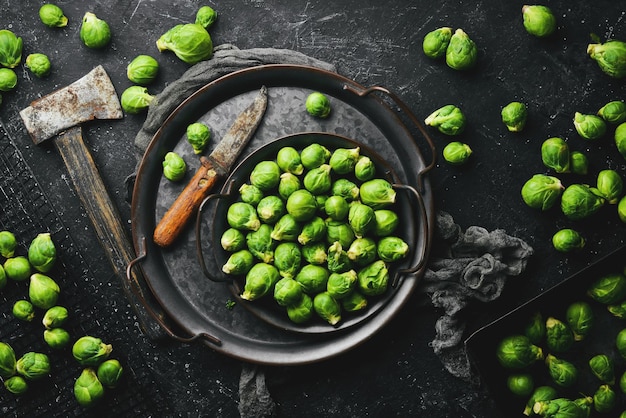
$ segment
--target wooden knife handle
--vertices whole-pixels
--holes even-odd
[[[172,244],[189,221],[195,214],[204,199],[208,194],[218,180],[219,176],[211,163],[207,158],[203,157],[201,160],[201,165],[187,185],[158,223],[153,234],[153,241],[158,245],[162,247],[166,247]]]

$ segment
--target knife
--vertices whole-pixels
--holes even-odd
[[[239,114],[225,135],[208,157],[200,157],[201,165],[192,178],[172,205],[167,211],[157,225],[153,234],[153,240],[159,247],[167,247],[173,243],[189,221],[195,214],[202,202],[220,178],[226,175],[230,170],[240,154],[254,134],[264,115],[267,107],[267,87],[263,86],[251,104]]]

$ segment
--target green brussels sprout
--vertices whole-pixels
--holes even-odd
[[[527,32],[532,35],[538,37],[546,37],[552,34],[556,28],[556,18],[549,7],[541,5],[524,5],[522,9],[523,25]]]
[[[459,107],[449,104],[438,109],[432,113],[425,119],[424,124],[437,128],[441,133],[452,136],[459,135],[464,131],[466,124],[466,120],[465,116]]]
[[[398,237],[394,236],[387,236],[380,239],[377,245],[377,251],[378,257],[382,260],[386,262],[394,262],[400,260],[404,258],[408,255],[409,249],[409,245],[402,239]]]
[[[508,369],[522,369],[544,358],[543,350],[538,346],[533,344],[527,336],[523,335],[512,335],[502,339],[497,347],[496,354],[498,360],[501,365]]]
[[[572,184],[563,191],[561,198],[561,209],[567,218],[574,220],[579,220],[590,216],[596,213],[604,204],[605,200],[600,194],[598,190],[583,184]]]
[[[145,86],[153,82],[157,77],[159,69],[159,64],[156,59],[149,55],[142,54],[135,57],[128,65],[126,71],[127,78],[134,84]]]
[[[367,205],[358,202],[354,202],[349,206],[348,218],[348,222],[354,232],[356,238],[361,238],[372,230],[376,225],[376,217],[374,209]]]
[[[327,261],[327,257],[326,247],[324,242],[319,241],[313,242],[303,245],[301,250],[303,259],[309,264],[320,265],[324,265]]]
[[[369,181],[362,183],[359,189],[359,195],[362,203],[371,207],[375,210],[382,209],[389,205],[395,203],[396,197],[396,192],[392,185],[387,180],[381,179],[374,179]]]
[[[348,258],[358,266],[364,266],[371,263],[376,259],[377,253],[377,245],[375,241],[368,237],[363,237],[361,238],[356,238],[350,245],[347,251]]]
[[[246,243],[245,236],[240,230],[233,228],[228,228],[224,232],[220,238],[220,244],[224,250],[231,252],[239,251],[245,248]]]
[[[611,101],[603,106],[598,110],[597,115],[604,119],[607,123],[615,125],[621,124],[622,122],[626,121],[626,104],[622,101]]]
[[[296,222],[306,222],[310,220],[315,216],[317,209],[317,203],[313,194],[305,189],[299,189],[291,194],[287,200],[286,205],[287,213],[291,215]]]
[[[615,372],[614,363],[612,358],[605,354],[599,354],[594,356],[590,359],[588,363],[591,370],[594,375],[604,383],[613,385],[615,382]]]
[[[36,270],[43,273],[50,271],[56,261],[57,255],[56,247],[55,246],[50,233],[40,233],[30,243],[28,251],[28,259],[32,267]]]
[[[381,260],[377,260],[358,271],[358,287],[363,294],[367,296],[377,296],[382,294],[387,290],[389,278],[389,273],[385,262]]]
[[[279,244],[278,244],[274,251],[274,264],[282,277],[290,278],[294,278],[297,273],[300,269],[302,261],[302,253],[299,245],[293,242],[284,242]]]
[[[375,224],[373,229],[374,235],[380,237],[387,236],[393,233],[396,229],[399,223],[399,219],[398,215],[394,212],[390,210],[386,209],[380,209],[374,211],[375,217]]]
[[[578,134],[583,138],[589,140],[595,140],[601,137],[605,134],[607,129],[605,121],[600,116],[588,114],[583,114],[579,112],[575,112],[574,121],[574,126]]]
[[[260,221],[270,224],[275,223],[279,219],[286,213],[285,204],[283,200],[279,197],[274,195],[268,195],[261,199],[258,204],[256,208],[257,214]]]
[[[616,346],[617,350],[621,357],[626,358],[626,329],[621,329],[623,330],[619,331],[616,337]]]
[[[18,395],[25,393],[28,389],[28,383],[22,376],[16,375],[5,380],[4,383],[5,388],[11,393]]]
[[[577,231],[569,228],[565,228],[558,231],[553,235],[552,240],[553,246],[557,251],[564,252],[569,252],[579,250],[585,246],[586,242],[582,235]]]
[[[240,297],[244,300],[251,301],[261,298],[271,291],[276,283],[281,278],[277,268],[270,264],[261,262],[254,265],[246,275],[244,289]]]
[[[272,237],[273,229],[269,224],[261,224],[257,231],[249,232],[246,236],[246,243],[249,251],[258,259],[265,263],[272,263],[274,259],[274,254],[275,242]]]
[[[12,310],[13,316],[21,320],[29,322],[33,320],[35,316],[35,312],[34,307],[30,301],[24,300],[19,300],[14,303]]]
[[[347,253],[343,248],[340,242],[337,241],[330,245],[327,251],[327,267],[330,272],[339,273],[345,272],[353,268],[353,264]]]
[[[461,29],[456,29],[452,35],[445,55],[447,65],[451,68],[457,70],[467,70],[475,66],[478,56],[478,51],[475,42]]]
[[[277,154],[276,158],[276,162],[282,171],[293,174],[297,176],[303,174],[304,170],[304,166],[301,160],[300,153],[293,147],[289,146],[285,146],[280,149]]]
[[[626,297],[626,276],[620,273],[612,273],[610,274],[606,274],[595,280],[592,283],[588,288],[586,294],[596,301],[608,305],[620,302],[622,300]]]
[[[105,388],[113,389],[117,386],[120,380],[123,373],[123,368],[119,360],[115,359],[108,359],[101,363],[98,367],[96,373],[98,379]]]
[[[55,305],[59,295],[60,289],[57,283],[50,277],[40,273],[35,273],[30,276],[30,282],[28,292],[30,302],[35,306],[42,309],[49,309]]]
[[[302,297],[303,293],[302,287],[297,281],[290,277],[284,277],[275,284],[274,291],[274,298],[278,305],[285,307],[289,306],[298,305]]]
[[[595,318],[591,307],[587,302],[579,301],[570,304],[567,308],[565,317],[566,321],[573,333],[575,341],[582,341],[589,333],[593,326]]]
[[[350,207],[347,201],[341,196],[334,195],[329,197],[325,202],[324,211],[329,218],[335,221],[344,221],[347,219]]]
[[[313,218],[304,224],[300,233],[297,238],[298,242],[303,245],[323,240],[326,236],[327,231],[326,222],[322,218],[318,216],[314,216]]]
[[[626,371],[624,372],[623,372],[620,378],[618,383],[621,391],[622,393],[626,394]]]
[[[18,80],[15,71],[9,68],[0,68],[0,91],[7,92],[14,90],[17,85]]]
[[[68,317],[68,311],[66,307],[60,306],[54,306],[46,310],[42,319],[42,323],[46,329],[50,329],[60,327],[64,324]]]
[[[541,156],[543,163],[546,167],[551,168],[557,173],[568,173],[570,170],[570,156],[569,147],[566,141],[558,137],[553,137],[543,141],[541,148]]]
[[[310,191],[313,195],[318,195],[326,193],[330,191],[332,186],[331,171],[331,166],[328,164],[323,164],[318,167],[313,168],[306,173],[303,179],[303,184],[306,190]]]
[[[345,178],[340,178],[333,182],[331,189],[332,194],[343,197],[346,201],[350,202],[358,199],[360,190],[358,186],[353,182]]]
[[[80,405],[84,407],[90,407],[94,405],[102,399],[104,395],[104,388],[97,376],[96,372],[91,368],[84,368],[74,384],[74,394],[75,398]]]
[[[264,192],[268,191],[278,186],[280,179],[281,171],[280,173],[280,168],[276,162],[267,160],[266,161],[262,161],[256,164],[250,175],[250,182]]]
[[[507,377],[507,387],[514,395],[522,397],[526,397],[532,394],[534,387],[534,380],[531,374],[527,373],[522,373],[518,374],[512,374]]]
[[[344,298],[353,291],[356,286],[357,278],[357,274],[355,270],[350,270],[342,273],[331,273],[328,278],[326,291],[330,296],[336,300],[340,300]]]
[[[574,402],[579,408],[582,411],[580,416],[583,418],[589,417],[591,414],[591,409],[593,405],[593,397],[589,396],[582,396],[582,397],[574,399]]]
[[[613,410],[617,403],[617,396],[614,390],[609,384],[604,384],[599,386],[593,396],[593,404],[596,411],[600,413],[607,413]]]
[[[137,114],[148,108],[150,104],[154,99],[155,96],[151,95],[146,87],[134,85],[125,89],[120,98],[121,105],[124,111],[130,114]]]
[[[257,186],[250,184],[244,183],[239,189],[240,196],[242,201],[250,204],[253,206],[257,206],[261,199],[264,197],[264,193]]]
[[[15,353],[13,349],[9,344],[4,342],[0,342],[0,377],[6,379],[16,374],[16,358]]]
[[[39,10],[39,16],[42,23],[47,26],[52,28],[59,27],[65,27],[68,23],[68,19],[60,7],[54,4],[47,3],[41,6]]]
[[[251,251],[245,249],[241,249],[231,254],[224,265],[222,267],[222,271],[227,274],[237,275],[241,274],[245,274],[251,269],[254,264],[254,256]]]
[[[313,92],[307,96],[305,103],[305,107],[308,113],[313,116],[321,118],[326,118],[330,115],[331,109],[331,104],[329,99],[323,94],[319,92]]]
[[[208,32],[201,24],[189,23],[187,24],[180,24],[173,27],[163,34],[156,42],[157,47],[160,52],[171,51],[181,60],[186,63],[192,65],[204,60],[211,58],[213,51],[213,45],[212,40]]]
[[[16,361],[16,372],[28,380],[36,380],[46,375],[50,372],[50,365],[49,358],[45,353],[32,352],[28,352]]]
[[[331,219],[326,219],[327,235],[327,241],[333,243],[338,241],[342,248],[348,248],[355,238],[354,232],[348,223],[343,221],[335,221]]]
[[[589,44],[587,48],[587,53],[598,65],[603,72],[613,78],[622,78],[626,76],[626,42],[618,40],[610,40],[604,43]]]
[[[187,141],[192,147],[195,154],[201,154],[207,146],[211,136],[211,132],[208,126],[203,123],[199,122],[189,124],[186,129]]]
[[[359,292],[353,289],[354,290],[340,300],[341,306],[343,311],[348,312],[357,312],[363,310],[368,306],[368,302],[366,297]]]
[[[321,292],[316,295],[313,299],[313,308],[316,313],[323,319],[331,325],[337,325],[341,320],[341,305],[327,292]]]
[[[280,179],[278,187],[278,193],[284,200],[288,199],[291,194],[295,191],[301,189],[301,182],[299,178],[295,175],[289,172],[285,172],[280,175]]]
[[[81,41],[89,48],[102,48],[107,45],[108,45],[111,39],[111,31],[107,22],[99,18],[93,13],[87,12],[83,17],[81,27],[79,32]]]
[[[626,223],[626,196],[625,196],[620,199],[620,200],[617,206],[618,206],[618,215],[620,220],[624,223]]]
[[[228,207],[227,214],[227,221],[230,227],[241,230],[256,231],[260,228],[261,224],[255,207],[245,202],[235,202]]]
[[[16,281],[23,281],[29,278],[31,274],[32,269],[27,257],[23,256],[16,256],[6,260],[3,266],[6,276],[10,279]]]
[[[607,310],[614,316],[620,319],[626,319],[626,300],[612,304],[607,305]]]
[[[214,23],[217,19],[217,13],[212,7],[208,6],[202,6],[197,10],[196,16],[195,23],[200,25],[204,27],[207,31]]]
[[[22,38],[17,36],[11,31],[3,28],[0,32],[0,65],[11,69],[16,67],[20,64],[22,56]]]
[[[526,105],[520,102],[514,101],[508,104],[502,108],[501,113],[501,119],[503,123],[507,128],[511,132],[520,132],[525,126],[527,119],[527,110]]]
[[[369,157],[364,155],[360,155],[355,165],[354,174],[357,179],[361,181],[366,181],[370,180],[374,178],[376,173],[376,167],[373,161]]]
[[[533,407],[537,402],[544,401],[552,400],[558,397],[558,393],[554,388],[550,386],[544,385],[535,388],[533,392],[529,398],[524,408],[523,413],[524,415],[529,416],[533,413]]]
[[[317,143],[312,143],[303,149],[300,154],[300,159],[302,164],[306,169],[310,170],[328,162],[331,155],[331,152],[325,147]]]
[[[60,349],[64,348],[69,345],[70,341],[70,334],[65,329],[61,328],[45,329],[43,335],[44,340],[51,348],[56,349]]]
[[[423,39],[422,48],[425,55],[430,58],[434,59],[444,57],[452,36],[452,28],[448,27],[440,27],[426,34]]]
[[[298,236],[302,233],[302,223],[297,221],[295,217],[291,214],[287,213],[280,218],[275,224],[271,232],[271,238],[277,241],[297,241]]]
[[[614,133],[614,139],[618,150],[622,156],[626,159],[626,122],[619,124]]]
[[[295,279],[301,286],[304,292],[309,295],[314,295],[325,290],[329,276],[328,270],[320,265],[306,264],[301,269],[296,275]]]
[[[27,56],[25,62],[25,66],[37,77],[41,78],[46,76],[50,73],[51,69],[51,63],[47,55],[40,53],[32,53]]]
[[[545,338],[546,330],[545,320],[543,318],[541,312],[535,312],[530,318],[524,329],[524,335],[534,344],[538,344]]]
[[[570,387],[574,385],[578,378],[578,370],[574,364],[564,359],[559,358],[552,354],[547,354],[545,358],[545,362],[548,368],[548,372],[555,384],[561,387]]]
[[[286,307],[287,315],[291,321],[297,324],[301,324],[308,321],[312,316],[314,311],[313,308],[313,301],[310,296],[306,294],[302,294],[300,300],[297,304]]]
[[[543,417],[566,418],[582,418],[586,417],[585,410],[583,407],[579,406],[577,401],[566,398],[557,398],[550,400],[536,402],[532,408],[532,412]]]
[[[17,241],[15,235],[9,231],[5,230],[0,232],[0,256],[7,258],[10,258],[14,256],[15,250],[17,246]]]
[[[599,171],[597,178],[597,189],[609,204],[617,204],[623,193],[623,181],[620,175],[615,170],[609,169]]]
[[[167,152],[162,163],[163,169],[163,173],[166,178],[171,181],[179,181],[183,179],[186,172],[187,166],[183,158],[175,152],[171,151]]]
[[[472,153],[472,149],[467,144],[457,141],[452,141],[445,146],[442,152],[443,157],[445,161],[452,165],[461,165],[465,163],[469,158]]]
[[[337,148],[331,155],[329,160],[329,164],[332,170],[336,173],[342,175],[348,174],[353,172],[360,155],[360,147],[353,148]]]
[[[549,317],[546,321],[546,345],[551,352],[564,352],[570,349],[574,342],[574,336],[572,331],[566,323],[554,317]]]
[[[81,366],[94,366],[98,365],[108,358],[113,349],[112,345],[104,343],[100,338],[86,335],[75,341],[72,347],[72,354]]]
[[[588,160],[585,154],[579,151],[570,151],[570,172],[581,175],[586,175],[588,172],[588,164],[589,166]]]

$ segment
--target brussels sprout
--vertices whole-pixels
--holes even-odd
[[[445,161],[452,165],[461,165],[465,163],[469,158],[472,153],[472,149],[467,144],[457,141],[452,141],[445,146],[442,153],[443,157]]]
[[[608,123],[616,125],[620,124],[626,120],[626,104],[622,101],[611,101],[606,104],[600,108],[597,114]]]
[[[192,65],[204,60],[209,59],[213,53],[213,45],[212,40],[208,32],[201,24],[189,23],[187,24],[180,24],[173,27],[163,34],[156,42],[157,49],[161,52],[168,51],[172,51],[179,59],[188,64]]]
[[[246,242],[248,250],[258,259],[265,263],[272,263],[274,259],[274,254],[275,242],[272,237],[273,229],[269,224],[261,224],[257,231],[249,232],[246,236]]]
[[[274,226],[271,233],[271,238],[277,241],[296,241],[302,230],[302,223],[298,222],[291,214],[287,213],[280,218],[279,219]]]
[[[322,266],[310,264],[306,264],[301,269],[296,276],[295,279],[301,285],[304,292],[309,295],[314,295],[325,290],[329,276],[328,270]]]
[[[604,204],[605,200],[596,189],[583,184],[572,184],[563,191],[561,198],[561,209],[567,218],[574,220],[579,220],[590,216],[596,213]]]
[[[280,179],[281,172],[277,162],[267,160],[266,161],[262,161],[256,164],[250,175],[250,182],[264,192],[268,191],[278,186]]]
[[[572,331],[566,323],[554,317],[549,317],[546,321],[546,344],[549,350],[553,352],[564,352],[570,349],[574,342],[574,336]]]
[[[65,329],[61,328],[45,329],[43,335],[44,340],[51,348],[56,349],[61,349],[66,347],[70,342],[70,335]]]
[[[124,111],[130,114],[137,114],[148,108],[150,104],[154,99],[155,96],[151,95],[146,87],[134,85],[136,86],[131,86],[124,90],[121,96],[121,105]]]
[[[557,398],[550,400],[536,402],[532,409],[532,412],[543,417],[566,418],[582,418],[586,417],[585,411],[576,401],[566,398]]]
[[[593,396],[593,404],[596,411],[600,413],[607,413],[613,410],[617,403],[617,396],[615,392],[611,386],[607,384],[604,384],[599,386]]]
[[[369,181],[362,183],[359,189],[359,195],[362,203],[371,207],[375,210],[382,209],[389,205],[395,203],[396,197],[396,192],[392,185],[387,181],[383,179],[374,179]]]
[[[522,397],[526,397],[530,395],[533,391],[534,387],[534,380],[531,374],[527,373],[520,374],[514,374],[507,377],[507,386],[510,391],[515,395]]]
[[[342,248],[348,248],[355,238],[354,232],[347,222],[335,221],[327,218],[326,222],[327,232],[327,241],[333,243],[338,241]]]
[[[167,152],[162,163],[163,169],[163,173],[166,178],[171,181],[179,181],[183,179],[186,172],[187,166],[183,158],[176,153],[172,151]]]
[[[257,231],[261,225],[256,208],[249,204],[244,202],[235,202],[228,207],[227,214],[227,221],[230,227],[241,230]]]
[[[19,300],[14,303],[12,310],[13,316],[21,320],[30,322],[34,319],[35,315],[35,311],[33,305],[29,301],[25,300]]]
[[[246,242],[245,236],[240,230],[233,228],[229,228],[225,230],[220,239],[220,243],[223,249],[230,252],[235,252],[241,250],[245,248]]]
[[[15,395],[19,395],[25,393],[28,389],[28,384],[26,380],[21,376],[17,375],[9,378],[4,381],[4,385],[7,390]]]
[[[50,372],[50,364],[48,356],[44,353],[32,352],[28,352],[16,361],[16,372],[28,380],[36,380],[46,375]]]
[[[557,251],[564,252],[568,252],[575,251],[581,249],[585,246],[586,242],[580,233],[575,230],[569,228],[565,228],[558,231],[553,235],[552,240],[553,246]]]
[[[374,210],[375,218],[375,224],[373,230],[374,234],[379,237],[387,236],[393,233],[396,229],[399,223],[399,219],[398,215],[394,212],[390,210],[386,209]]]
[[[286,205],[287,213],[291,215],[296,222],[306,222],[310,220],[314,217],[317,210],[317,205],[316,200],[312,193],[305,189],[300,189],[291,194],[287,200]]]
[[[381,260],[377,260],[358,271],[358,283],[360,291],[367,296],[375,296],[383,294],[387,290],[389,278],[389,273],[385,262]]]
[[[277,245],[274,251],[274,264],[282,277],[294,278],[297,273],[300,269],[302,260],[302,253],[299,245],[293,242],[285,242]]]
[[[320,317],[330,324],[333,325],[337,325],[341,320],[341,305],[327,292],[317,293],[313,299],[313,306],[314,310],[318,315]]]
[[[583,138],[589,140],[595,140],[603,136],[607,131],[606,124],[602,118],[596,115],[587,114],[583,114],[579,112],[575,112],[574,121],[574,126],[579,135]]]
[[[594,356],[590,359],[588,363],[591,370],[594,375],[604,383],[613,385],[615,382],[615,376],[614,363],[612,359],[605,354],[599,354]]]
[[[626,223],[626,196],[625,196],[620,199],[620,200],[617,206],[618,206],[618,216],[620,220],[624,223]]]
[[[535,312],[531,317],[526,325],[524,329],[524,335],[534,344],[538,344],[544,339],[546,332],[546,328],[545,321],[542,316],[541,312]]]
[[[15,353],[13,349],[9,344],[4,342],[0,342],[0,377],[6,379],[16,374],[16,358]]]
[[[10,279],[16,281],[23,281],[29,278],[31,274],[31,265],[26,256],[16,256],[6,260],[3,266],[6,276]]]
[[[28,292],[30,302],[35,306],[42,309],[49,309],[55,305],[59,295],[60,289],[57,283],[52,278],[40,273],[35,273],[30,276],[30,282]]]
[[[326,247],[324,243],[319,241],[303,245],[301,251],[303,259],[309,264],[322,265],[327,262],[327,256]]]
[[[557,137],[553,137],[543,141],[541,148],[541,156],[543,163],[546,167],[551,168],[557,173],[568,173],[570,170],[570,158],[569,145],[561,138]]]
[[[352,269],[353,265],[352,261],[345,250],[344,251],[340,242],[336,241],[328,248],[327,253],[327,264],[329,272],[340,273],[345,272]]]
[[[618,383],[621,391],[622,393],[626,394],[626,371],[624,372],[623,372],[620,378]]]
[[[303,174],[304,170],[304,166],[301,160],[300,153],[293,147],[289,146],[285,146],[280,149],[277,154],[276,161],[281,170],[285,172],[291,173],[297,176]]]
[[[195,122],[188,125],[186,129],[187,142],[191,145],[195,154],[201,154],[207,146],[210,139],[211,133],[209,127],[203,123],[199,122]]]
[[[11,69],[16,67],[20,64],[22,56],[22,38],[17,36],[11,31],[3,28],[0,32],[0,65]]]
[[[273,195],[269,195],[261,199],[258,204],[256,209],[258,217],[260,221],[271,224],[275,223],[279,219],[286,213],[285,204],[283,200],[277,196]]]
[[[501,118],[503,123],[507,128],[511,132],[520,132],[525,126],[527,119],[527,110],[526,105],[520,102],[514,101],[508,104],[502,108],[501,113]]]
[[[353,201],[358,199],[360,190],[358,186],[353,182],[345,178],[338,178],[332,185],[331,191],[333,195],[341,196],[349,202]]]
[[[530,416],[533,412],[533,407],[537,402],[551,400],[556,399],[558,395],[557,391],[553,387],[544,385],[536,388],[534,390],[527,402],[523,411],[523,415]]]
[[[371,263],[376,259],[377,251],[377,245],[375,241],[368,237],[363,237],[361,238],[356,238],[350,245],[346,252],[349,259],[359,266],[364,266]]]
[[[214,9],[209,6],[202,6],[197,10],[196,16],[195,23],[200,25],[204,27],[207,31],[213,24],[217,18],[217,13]]]
[[[104,343],[100,338],[87,335],[79,338],[72,346],[72,354],[79,364],[85,366],[94,366],[98,365],[103,361],[107,359],[112,351],[112,345]]]
[[[440,27],[426,34],[423,39],[422,48],[425,55],[430,58],[434,59],[444,57],[452,36],[452,28],[448,27]]]
[[[588,166],[589,164],[586,155],[581,152],[577,151],[570,151],[570,171],[575,174],[584,175],[588,174]]]
[[[615,339],[616,345],[617,350],[622,358],[626,358],[626,329],[621,329],[623,330],[619,331]]]
[[[331,171],[331,166],[328,164],[323,164],[318,167],[313,168],[306,173],[303,179],[303,186],[314,195],[318,195],[326,193],[330,191],[332,186]]]
[[[293,323],[301,324],[307,321],[311,318],[314,311],[313,308],[313,301],[310,296],[306,294],[302,294],[300,300],[297,304],[286,307],[288,317]]]
[[[0,256],[7,258],[10,258],[14,256],[15,249],[17,245],[17,241],[14,234],[9,231],[5,230],[0,232]]]
[[[541,5],[524,5],[522,9],[523,25],[527,32],[532,35],[538,37],[546,37],[552,34],[556,28],[556,18],[549,7]]]
[[[357,312],[363,310],[368,306],[368,302],[366,297],[359,292],[353,289],[354,290],[339,301],[341,305],[343,311],[348,312]]]
[[[87,12],[83,17],[81,27],[79,32],[81,41],[89,48],[101,48],[109,44],[111,37],[110,27],[106,21],[99,18],[93,13]]]
[[[317,143],[312,143],[303,149],[300,154],[300,159],[302,164],[306,169],[310,170],[328,162],[330,157],[331,153],[327,148]]]
[[[548,372],[554,383],[561,387],[570,387],[574,385],[578,378],[578,370],[574,364],[564,359],[559,358],[552,354],[547,354],[545,358],[545,362],[548,368]]]
[[[332,169],[335,173],[343,175],[351,173],[354,171],[357,160],[358,161],[360,154],[360,147],[353,148],[338,148],[332,153],[330,157],[329,164]]]
[[[478,52],[475,42],[461,29],[456,29],[450,40],[445,56],[447,65],[451,68],[457,70],[467,70],[475,66],[476,62],[477,62]]]
[[[276,282],[280,279],[280,275],[276,267],[270,264],[264,263],[256,263],[249,271],[246,275],[244,289],[240,297],[244,300],[252,301],[260,298],[271,292]]]
[[[84,407],[90,407],[97,403],[104,395],[104,388],[97,376],[96,372],[91,368],[84,368],[76,380],[74,386],[74,395],[79,404]]]
[[[57,255],[56,247],[55,246],[50,233],[39,233],[31,242],[28,251],[28,259],[31,265],[36,270],[43,273],[50,271],[56,261]]]
[[[104,387],[110,389],[115,388],[118,384],[120,380],[123,373],[123,368],[119,360],[115,359],[108,359],[99,365],[97,369],[97,377]]]
[[[40,53],[32,53],[27,56],[25,62],[25,66],[37,77],[41,78],[46,76],[50,73],[51,69],[51,63],[47,55]]]
[[[157,77],[159,69],[159,64],[157,60],[151,56],[142,54],[135,57],[128,65],[126,71],[127,78],[132,82],[139,85],[145,86],[153,82]]]
[[[448,104],[438,109],[429,115],[425,120],[425,124],[437,128],[441,133],[452,136],[459,135],[464,131],[466,123],[466,119],[461,109],[454,105]]]
[[[245,248],[240,250],[232,253],[229,257],[226,262],[222,267],[222,271],[227,274],[237,275],[241,274],[245,274],[251,269],[255,262],[253,253]]]
[[[60,306],[54,306],[46,310],[42,319],[42,323],[46,329],[50,329],[60,327],[64,324],[68,317],[68,311],[66,307]]]
[[[317,242],[322,240],[326,237],[327,229],[325,221],[319,216],[314,216],[313,218],[304,224],[300,233],[297,238],[297,240],[300,244],[305,245],[310,243]]]
[[[618,150],[622,156],[626,159],[626,122],[619,124],[614,133],[614,139]]]
[[[566,310],[566,321],[573,333],[575,341],[581,341],[588,335],[594,324],[594,315],[591,307],[587,302],[579,301],[578,302],[574,302],[569,305]]]
[[[348,218],[348,214],[350,209],[348,202],[341,196],[334,195],[329,197],[325,202],[324,208],[324,212],[329,216],[329,218],[335,221],[344,221]]]
[[[626,300],[624,301],[618,302],[613,304],[607,305],[607,310],[614,316],[620,319],[626,319]]]
[[[587,53],[592,59],[596,61],[601,70],[606,74],[614,78],[622,78],[626,76],[626,42],[618,40],[610,40],[604,43],[589,44],[587,48]]]
[[[609,204],[617,204],[623,193],[623,181],[620,175],[615,170],[609,169],[599,171],[597,178],[597,189]]]
[[[245,183],[238,190],[242,201],[250,204],[253,206],[257,206],[260,201],[264,196],[264,193],[257,186],[250,184]]]
[[[284,277],[276,283],[274,290],[274,298],[278,305],[285,307],[290,306],[298,305],[302,297],[303,293],[302,287],[297,281],[290,277]]]
[[[626,276],[619,273],[613,273],[604,275],[593,281],[587,290],[587,295],[596,301],[608,305],[620,302],[622,300],[626,297]]]
[[[327,118],[331,111],[331,104],[329,99],[323,94],[319,92],[313,92],[307,96],[305,103],[305,107],[308,113],[313,116],[321,118]]]
[[[522,369],[540,360],[544,359],[544,355],[541,347],[532,344],[529,338],[523,335],[514,335],[503,338],[497,346],[496,355],[498,360],[501,365],[508,369]]]
[[[290,172],[286,172],[281,174],[279,183],[278,188],[278,192],[281,197],[286,200],[295,191],[301,188],[301,183],[300,178]]]
[[[348,222],[354,232],[356,238],[360,238],[372,230],[376,225],[376,217],[374,209],[367,205],[357,202],[353,202],[350,206],[348,214]]]
[[[584,397],[577,398],[572,401],[579,407],[579,408],[582,412],[580,414],[581,418],[586,418],[590,416],[591,415],[591,411],[593,404],[593,397],[589,396],[582,396]]]
[[[64,14],[61,8],[57,5],[48,3],[41,6],[39,10],[39,16],[42,23],[47,26],[52,28],[57,27],[63,27],[67,26],[68,22],[68,18]]]
[[[325,203],[329,196],[325,194],[321,195],[315,195],[316,202],[317,208],[318,211],[323,212]]]
[[[351,293],[352,293],[356,285],[357,279],[357,273],[353,269],[342,273],[331,273],[328,278],[326,291],[330,296],[336,300],[341,300]]]
[[[0,68],[0,91],[7,92],[14,90],[17,84],[18,80],[15,71],[9,68]]]
[[[398,237],[392,236],[388,236],[380,239],[377,245],[377,251],[378,257],[382,260],[386,262],[394,262],[400,260],[404,258],[408,255],[409,249],[409,245],[402,239]]]

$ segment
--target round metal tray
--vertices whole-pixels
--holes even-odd
[[[267,111],[254,137],[240,157],[241,161],[260,147],[277,138],[300,132],[328,132],[352,138],[374,150],[394,169],[401,183],[417,187],[423,199],[426,215],[421,217],[419,208],[414,208],[416,230],[427,231],[424,239],[418,239],[415,251],[427,255],[435,216],[430,185],[424,175],[434,164],[425,162],[418,144],[429,145],[430,158],[434,159],[434,147],[421,125],[397,97],[385,89],[378,87],[367,89],[351,80],[334,73],[310,67],[278,64],[254,67],[229,74],[206,85],[180,104],[167,119],[151,141],[138,168],[131,208],[131,217],[133,240],[141,269],[151,291],[170,319],[193,339],[198,338],[217,351],[238,359],[260,364],[293,365],[317,362],[343,353],[366,341],[387,324],[410,298],[418,284],[425,266],[421,265],[413,274],[407,275],[389,302],[367,321],[338,332],[314,334],[288,332],[265,322],[240,306],[229,307],[233,297],[227,285],[209,280],[204,276],[196,255],[196,237],[191,224],[171,247],[161,249],[151,239],[156,223],[174,201],[200,162],[185,141],[186,125],[197,121],[206,123],[212,129],[212,141],[206,153],[219,141],[236,116],[253,98],[264,84],[268,89],[269,99]],[[174,183],[163,178],[162,161],[166,152],[175,150],[188,162],[188,175],[182,182]],[[332,115],[326,119],[312,118],[303,108],[306,98],[312,91],[319,91],[331,98]],[[391,108],[397,106],[405,112],[399,114]],[[408,116],[411,123],[407,124],[401,119]]]

